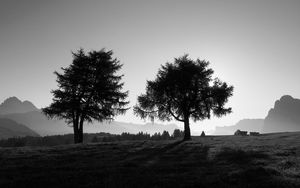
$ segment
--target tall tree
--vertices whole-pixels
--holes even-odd
[[[212,113],[218,117],[225,115],[231,112],[231,108],[225,108],[224,106],[233,92],[233,86],[229,86],[217,78],[213,79],[212,75],[214,71],[210,68],[208,68],[209,62],[197,59],[196,61],[191,60],[187,54],[179,58],[175,58],[174,63],[166,63],[166,65],[162,65],[154,81],[147,81],[146,90],[146,94],[142,94],[137,98],[138,102],[136,106],[134,106],[134,113],[143,119],[148,118],[152,119],[157,118],[163,121],[169,121],[173,118],[178,121],[184,122],[184,140],[188,140],[191,138],[190,125],[190,118],[195,121],[209,119]]]
[[[74,142],[79,143],[83,142],[83,122],[91,122],[94,120],[101,122],[105,120],[113,120],[114,116],[125,113],[127,109],[126,106],[129,102],[125,101],[129,91],[123,92],[121,91],[124,84],[120,82],[123,75],[117,75],[117,71],[121,69],[122,65],[117,59],[112,58],[113,52],[102,49],[101,51],[93,51],[86,53],[81,49],[74,53],[73,54],[73,61],[71,65],[65,68],[61,68],[64,73],[59,73],[55,71],[57,77],[58,89],[51,91],[53,95],[53,102],[47,107],[42,109],[43,113],[47,115],[50,118],[66,119],[64,120],[73,126],[74,136]]]

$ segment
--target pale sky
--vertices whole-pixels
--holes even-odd
[[[34,103],[39,108],[49,105],[52,99],[50,90],[57,88],[54,71],[69,65],[72,61],[71,51],[75,51],[81,47],[88,50],[112,49],[116,58],[124,65],[122,71],[125,75],[123,80],[125,84],[124,90],[129,90],[130,107],[134,105],[138,95],[145,92],[146,80],[153,80],[161,65],[187,53],[194,59],[198,58],[210,61],[210,67],[215,70],[215,76],[235,87],[234,94],[227,106],[233,107],[233,114],[217,119],[194,123],[191,131],[211,130],[216,126],[232,125],[243,118],[264,118],[277,99],[286,94],[291,95],[296,98],[300,98],[300,76],[299,72],[300,64],[300,1],[252,0],[247,1],[239,0],[216,1],[210,0],[205,1],[145,0],[128,1],[124,0],[116,1],[109,0],[105,1],[47,0],[0,0],[0,102],[10,96],[16,96],[22,100],[28,100]],[[125,116],[118,116],[116,120],[128,122],[143,122],[129,110]]]

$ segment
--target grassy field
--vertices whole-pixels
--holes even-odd
[[[262,135],[258,137],[220,136],[194,137],[192,141],[183,142],[179,141],[134,141],[60,146],[52,147],[31,147],[9,148],[0,148],[0,187],[101,187],[227,187],[300,187],[300,132],[296,133],[286,133]]]

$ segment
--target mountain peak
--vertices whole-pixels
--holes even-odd
[[[274,132],[295,131],[299,131],[300,129],[300,100],[291,96],[287,95],[285,95],[275,102],[274,108],[270,109],[264,123],[264,131],[267,132]]]
[[[14,97],[10,97],[4,100],[4,102],[0,105],[3,105],[13,103],[22,103],[21,100],[20,101],[17,97],[13,96]]]
[[[30,101],[26,101],[22,102],[21,100],[14,96],[12,97],[10,97],[5,100],[4,101],[0,106],[0,114],[4,114],[19,113],[24,113],[32,111],[34,111],[38,110]]]
[[[281,97],[280,100],[281,101],[292,101],[295,99],[291,96],[289,95],[285,95]]]

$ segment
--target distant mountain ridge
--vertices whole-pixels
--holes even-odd
[[[13,120],[0,118],[0,139],[5,139],[13,137],[17,137],[32,136],[39,136],[38,134],[30,129],[24,125],[17,123],[14,121]]]
[[[269,110],[268,114],[265,119],[247,119],[239,121],[238,123],[232,126],[216,127],[215,134],[222,135],[231,135],[238,129],[248,131],[252,131],[264,133],[281,132],[289,132],[300,131],[300,99],[296,99],[289,95],[283,95],[279,100],[275,101],[274,107]]]
[[[20,113],[24,113],[32,111],[37,111],[38,109],[29,101],[23,101],[23,102],[16,97],[8,97],[4,102],[0,104],[0,114],[5,115],[3,114]]]
[[[293,98],[293,97],[289,95],[285,95],[280,98],[280,99],[276,101],[274,106],[273,108],[269,110],[267,117],[265,119],[263,128],[263,132],[269,133],[270,132],[285,132],[300,131],[300,99]]]
[[[73,133],[73,129],[68,125],[63,120],[49,119],[40,111],[31,111],[33,112],[0,115],[0,117],[4,118],[11,119],[19,123],[25,124],[26,126],[35,131],[42,136],[51,135],[64,134]],[[153,123],[138,124],[114,121],[110,122],[94,122],[89,124],[85,123],[83,128],[85,133],[90,133],[105,132],[113,134],[120,134],[124,132],[135,133],[141,132],[146,132],[150,134],[154,134],[156,132],[162,132],[165,130],[171,134],[174,130],[179,128],[176,124],[168,124],[166,125]]]
[[[300,99],[296,99],[288,95],[285,95],[275,102],[274,108],[270,109],[266,118],[264,119],[245,119],[240,121],[236,124],[231,126],[216,127],[215,134],[220,135],[232,135],[237,129],[264,133],[277,132],[285,132],[300,131]],[[49,135],[73,133],[72,127],[68,126],[63,120],[48,119],[44,114],[29,101],[22,102],[16,97],[10,97],[0,104],[0,119],[9,119],[30,129],[37,134],[42,136]],[[91,124],[84,123],[84,132],[88,133],[103,132],[114,134],[120,134],[124,132],[134,133],[145,132],[152,134],[166,130],[170,133],[179,127],[175,124],[168,124],[166,125],[153,123],[138,124],[113,121],[111,122],[95,122]],[[5,135],[16,135],[10,131],[3,127],[0,130],[0,135],[5,133]]]
[[[30,102],[28,101],[21,102],[18,98],[14,97],[10,97],[3,102],[0,106],[1,111],[0,112],[0,118],[4,118],[12,120],[20,124],[26,125],[29,128],[36,132],[41,136],[52,135],[64,134],[73,133],[72,127],[66,124],[64,120],[49,119],[38,109]],[[84,123],[84,132],[87,133],[105,132],[113,134],[120,134],[124,132],[134,133],[142,132],[146,132],[150,134],[153,134],[157,132],[161,132],[161,133],[165,130],[171,134],[174,130],[179,128],[176,124],[168,124],[166,125],[153,123],[139,124],[129,123],[113,121],[111,122],[98,122],[94,121],[92,124]]]

